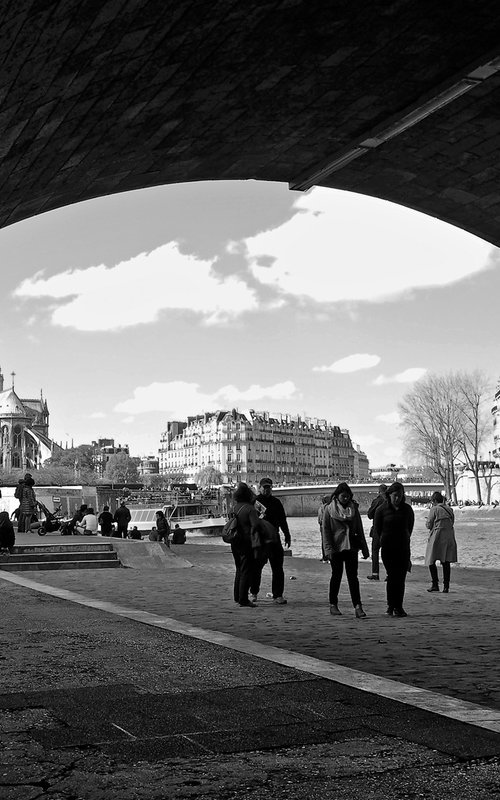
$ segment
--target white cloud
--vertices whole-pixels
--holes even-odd
[[[394,411],[389,413],[383,414],[376,416],[376,420],[387,423],[392,425],[395,424],[399,424],[400,420],[399,412]]]
[[[214,261],[204,261],[180,252],[175,242],[171,242],[148,253],[144,253],[110,268],[103,264],[85,269],[69,270],[47,278],[41,272],[25,280],[16,289],[13,295],[24,299],[45,297],[58,302],[51,305],[52,322],[56,325],[87,331],[113,330],[156,321],[163,310],[188,310],[200,315],[207,323],[221,322],[257,308],[255,293],[236,277],[219,278],[211,271]]]
[[[373,382],[373,385],[383,385],[391,383],[410,383],[419,380],[427,372],[427,368],[421,368],[415,367],[413,368],[409,368],[391,377],[387,377],[383,375],[379,375]]]
[[[255,277],[261,282],[289,294],[309,297],[320,302],[359,301],[375,302],[395,297],[412,288],[447,285],[486,268],[492,246],[474,236],[433,218],[379,199],[366,197],[338,190],[316,188],[298,198],[295,204],[297,213],[279,227],[264,231],[245,241],[248,261]]]
[[[336,361],[329,366],[319,366],[313,367],[313,371],[320,372],[349,373],[371,368],[379,364],[381,360],[378,355],[362,354],[359,353],[348,356]]]
[[[91,413],[89,416],[89,418],[94,419],[98,419],[105,418],[106,414],[105,413],[100,411],[98,411]]]
[[[133,397],[119,403],[115,407],[115,411],[130,414],[137,414],[157,411],[161,411],[170,416],[182,419],[189,415],[199,414],[201,410],[212,411],[221,408],[259,402],[266,399],[277,400],[287,400],[295,396],[297,392],[295,385],[291,380],[265,387],[254,384],[247,389],[241,390],[232,385],[226,385],[212,393],[205,393],[200,390],[199,384],[180,381],[173,381],[164,383],[156,382],[144,387],[137,387],[134,391]]]

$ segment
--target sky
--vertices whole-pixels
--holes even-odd
[[[225,181],[164,186],[100,198],[49,212],[0,230],[3,295],[0,335],[0,364],[8,387],[15,371],[15,390],[21,398],[45,396],[50,412],[50,436],[65,446],[109,437],[130,447],[131,456],[156,454],[168,420],[227,408],[269,410],[325,419],[350,431],[351,437],[367,453],[372,467],[406,462],[397,410],[399,400],[428,372],[482,369],[496,382],[499,374],[497,312],[500,289],[500,251],[478,238],[438,220],[382,200],[324,188],[292,193],[285,184],[250,181]]]

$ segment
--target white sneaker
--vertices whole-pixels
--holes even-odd
[[[272,592],[267,592],[266,594],[266,598],[268,598],[273,599],[273,595]]]
[[[249,599],[253,602],[257,602],[258,598],[257,594],[250,594]]]
[[[274,598],[273,602],[276,604],[281,605],[287,604],[287,600],[281,596],[281,597]]]

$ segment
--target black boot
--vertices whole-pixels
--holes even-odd
[[[443,593],[449,593],[449,588],[451,572],[451,566],[450,562],[442,562],[443,572]]]
[[[429,569],[431,576],[432,583],[430,588],[426,591],[431,592],[439,592],[439,586],[438,573],[437,569],[436,564],[429,565]]]

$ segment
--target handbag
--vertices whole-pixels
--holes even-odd
[[[239,531],[237,517],[241,508],[224,525],[222,531],[222,539],[225,543],[230,544],[234,543],[237,539]]]

